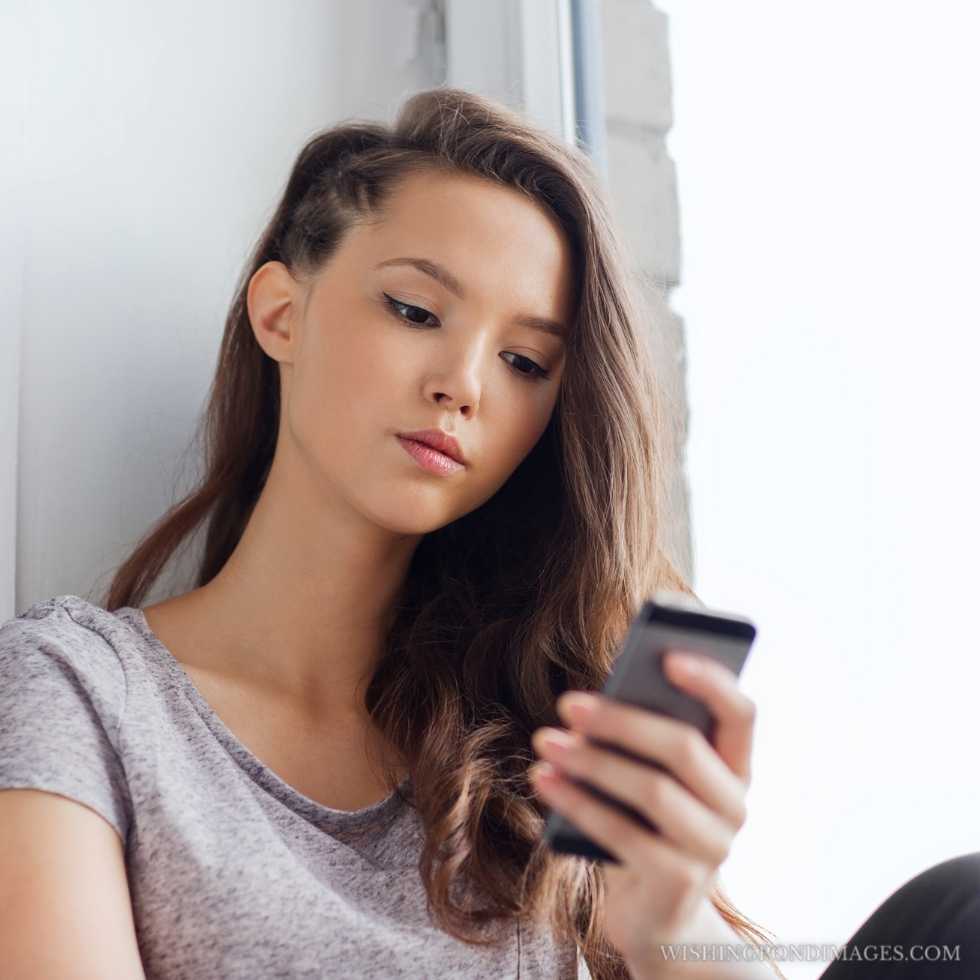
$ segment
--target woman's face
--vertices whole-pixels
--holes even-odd
[[[406,177],[392,196],[383,223],[354,227],[316,278],[304,284],[293,280],[283,264],[271,261],[255,273],[249,287],[249,311],[258,342],[280,365],[283,410],[277,454],[284,451],[370,520],[398,533],[423,534],[447,524],[484,504],[505,482],[542,436],[556,402],[564,364],[563,338],[521,322],[523,317],[553,320],[568,330],[573,300],[571,254],[559,225],[539,206],[516,191],[475,176],[425,172]],[[466,467],[443,476],[428,471],[407,451],[395,433],[438,428],[456,437],[466,460]]]

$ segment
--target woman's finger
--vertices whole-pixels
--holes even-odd
[[[537,762],[530,768],[530,777],[535,790],[548,805],[563,815],[584,834],[612,854],[624,867],[638,869],[646,867],[658,868],[678,877],[684,877],[691,866],[691,859],[660,835],[652,833],[634,820],[619,812],[584,789],[573,784],[548,762]]]
[[[557,708],[560,718],[574,730],[582,733],[602,746],[617,746],[639,758],[649,760],[664,766],[699,799],[734,825],[741,826],[746,817],[743,785],[700,731],[692,725],[650,710],[616,701],[602,695],[573,690],[558,698]]]
[[[755,702],[740,690],[735,674],[728,668],[702,655],[683,651],[670,651],[664,655],[664,670],[670,680],[704,703],[716,720],[714,739],[715,749],[731,770],[747,784],[751,777],[751,752],[756,709]]]
[[[562,774],[584,781],[630,807],[649,820],[668,841],[705,864],[714,867],[726,861],[736,829],[694,796],[669,773],[589,743],[585,736],[543,727],[533,737],[534,748]]]

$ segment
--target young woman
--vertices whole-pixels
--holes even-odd
[[[0,838],[1,936],[7,962],[45,964],[45,976],[222,977],[630,977],[768,977],[779,969],[761,960],[666,960],[660,944],[722,942],[750,951],[768,936],[724,899],[716,876],[745,817],[754,706],[721,667],[670,665],[674,681],[708,703],[719,722],[714,745],[686,725],[597,698],[632,615],[661,586],[692,593],[664,555],[665,425],[648,341],[589,161],[499,105],[460,90],[440,88],[410,97],[392,128],[355,120],[315,135],[301,151],[280,203],[250,257],[228,317],[206,416],[205,473],[197,489],[162,518],[120,568],[100,605],[70,594],[43,601],[0,628],[0,787]],[[561,809],[620,860],[614,866],[551,853],[540,838],[548,809]],[[191,590],[147,607],[141,604],[176,548],[201,526],[207,530]],[[565,776],[582,773],[659,824],[657,837],[573,787]],[[586,732],[667,765],[669,775],[583,743]]]

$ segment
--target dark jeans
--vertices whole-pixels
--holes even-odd
[[[972,852],[943,861],[919,873],[891,894],[856,931],[846,943],[846,956],[831,961],[818,980],[894,980],[901,977],[910,980],[980,980],[980,852]],[[861,959],[850,959],[856,952],[869,955]]]

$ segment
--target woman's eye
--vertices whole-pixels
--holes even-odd
[[[397,316],[416,326],[426,326],[424,322],[425,318],[433,315],[428,311],[419,307],[408,304],[402,303],[384,293],[387,302],[394,310]],[[417,321],[399,311],[406,310],[414,311],[422,315],[422,319]]]
[[[433,315],[423,308],[398,301],[387,294],[383,293],[386,302],[392,310],[397,318],[414,327],[426,327],[425,319]],[[516,358],[517,363],[508,361],[518,375],[527,380],[538,381],[548,377],[548,371],[529,358],[509,352],[504,352],[510,357]],[[414,319],[409,315],[401,311],[414,311],[422,317],[418,320]]]
[[[525,369],[515,366],[515,370],[520,374],[530,380],[540,380],[548,377],[548,371],[533,361],[521,355],[517,355],[510,352],[505,352],[506,355],[517,359],[517,361],[527,366]]]

